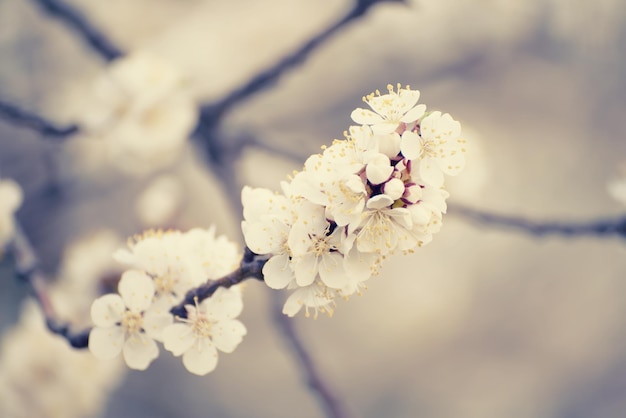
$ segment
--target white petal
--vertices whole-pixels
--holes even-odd
[[[376,210],[378,209],[382,209],[389,206],[393,204],[395,202],[388,196],[383,194],[372,197],[368,200],[367,204],[367,208]]]
[[[180,356],[194,344],[196,338],[192,329],[188,324],[177,323],[169,326],[164,329],[162,334],[164,347],[175,356]]]
[[[444,156],[439,159],[439,166],[442,171],[446,174],[454,176],[458,174],[462,171],[465,166],[465,153],[459,150],[448,150],[450,151],[445,151],[447,155]]]
[[[299,286],[307,286],[313,283],[317,276],[318,270],[318,263],[317,256],[311,253],[304,255],[295,262],[295,275],[296,281]]]
[[[383,154],[379,153],[369,160],[366,167],[366,172],[367,178],[371,183],[375,185],[380,184],[388,180],[394,170],[390,163],[389,157]]]
[[[303,307],[303,303],[297,294],[293,292],[293,294],[289,296],[285,303],[283,307],[282,313],[290,317],[294,317]]]
[[[354,122],[364,125],[370,125],[380,123],[385,120],[378,114],[370,110],[361,108],[357,108],[351,113],[351,117]]]
[[[147,311],[143,318],[143,328],[148,336],[158,341],[162,341],[162,333],[165,328],[172,324],[173,320],[173,316],[168,313],[158,313],[152,310]]]
[[[355,245],[344,258],[344,267],[347,273],[352,279],[360,282],[369,279],[374,270],[374,265],[378,258],[377,254],[371,253],[363,253],[359,251]]]
[[[332,288],[339,289],[343,287],[349,279],[343,267],[343,256],[336,252],[332,253],[327,253],[322,255],[319,267],[319,274],[323,283]]]
[[[153,360],[157,358],[159,354],[159,350],[155,341],[143,334],[135,333],[128,337],[123,347],[123,356],[129,368],[137,370],[145,370]]]
[[[0,180],[0,202],[2,202],[2,209],[10,212],[14,212],[21,204],[23,200],[23,193],[21,188],[18,183],[10,179]]]
[[[217,350],[209,340],[205,339],[200,343],[192,347],[183,354],[183,363],[188,371],[194,374],[202,376],[214,370],[217,364],[218,359]]]
[[[213,324],[211,338],[216,348],[224,352],[232,353],[241,342],[244,336],[247,332],[245,326],[239,320],[227,320],[225,321],[221,321]]]
[[[262,271],[264,276],[264,281],[270,288],[277,289],[284,289],[294,277],[293,272],[290,265],[290,261],[288,256],[284,254],[281,255],[277,255],[269,259],[264,266]]]
[[[94,327],[89,334],[88,346],[93,355],[100,359],[111,359],[117,356],[121,352],[124,341],[124,331],[118,326],[104,328],[102,327]]]
[[[204,300],[201,305],[209,318],[221,320],[232,319],[238,316],[243,309],[243,303],[241,293],[234,289],[219,287],[216,291],[210,298]]]
[[[397,178],[391,178],[388,182],[384,183],[383,188],[383,193],[388,196],[394,201],[402,197],[405,191],[405,186],[403,181]]]
[[[420,161],[420,165],[419,170],[420,176],[425,182],[434,187],[439,187],[443,185],[444,181],[444,176],[439,166],[439,164],[436,159],[430,158],[425,158]]]
[[[147,310],[151,304],[154,296],[155,290],[153,280],[142,271],[136,270],[129,270],[124,272],[118,285],[118,290],[128,309],[134,312],[141,312]]]
[[[422,153],[422,147],[419,135],[413,132],[408,131],[403,133],[401,140],[401,149],[402,155],[408,159],[412,160],[418,158]]]
[[[125,312],[125,305],[121,297],[117,294],[107,294],[95,300],[91,307],[91,317],[94,324],[99,327],[110,327],[121,321],[123,313]]]
[[[375,137],[378,143],[378,151],[383,154],[391,158],[396,157],[400,151],[401,138],[399,134],[395,132],[390,133],[382,135],[378,135]]]
[[[132,252],[127,249],[123,248],[124,249],[119,249],[114,252],[113,254],[113,258],[117,261],[124,264],[133,265],[137,262],[136,257]]]
[[[401,119],[402,122],[406,123],[410,123],[416,121],[423,116],[426,110],[426,106],[423,104],[421,104],[416,106],[407,112],[406,113]]]
[[[371,127],[374,134],[380,135],[389,134],[395,132],[399,125],[400,124],[396,121],[386,121],[376,124]]]

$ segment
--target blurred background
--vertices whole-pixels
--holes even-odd
[[[421,90],[421,103],[459,119],[470,144],[466,171],[449,181],[450,205],[461,204],[497,213],[515,214],[537,220],[582,221],[623,214],[626,208],[607,194],[607,183],[617,176],[626,159],[626,3],[619,0],[574,1],[424,0],[401,4],[380,4],[344,28],[269,89],[236,106],[222,121],[220,134],[228,140],[251,136],[268,147],[247,147],[234,165],[238,183],[273,188],[310,155],[342,134],[351,123],[349,116],[364,95],[398,82]],[[626,244],[619,238],[537,238],[521,233],[472,223],[450,213],[432,243],[409,256],[391,257],[363,295],[340,303],[333,318],[295,318],[297,329],[322,373],[355,417],[477,418],[614,418],[626,416]],[[51,139],[0,119],[0,177],[13,177],[25,190],[25,201],[17,216],[37,250],[46,273],[59,278],[70,263],[83,262],[72,275],[90,267],[91,253],[68,255],[68,247],[104,228],[123,240],[149,227],[206,227],[215,223],[218,232],[242,243],[238,221],[201,146],[188,140],[175,158],[152,170],[135,173],[104,157],[98,142],[87,138]],[[74,0],[70,2],[124,51],[147,51],[176,66],[184,76],[194,102],[216,101],[344,15],[353,4],[346,0],[230,0]],[[216,371],[201,379],[186,372],[179,360],[163,354],[146,372],[129,371],[95,417],[322,417],[323,412],[309,391],[292,354],[272,320],[275,302],[261,282],[247,285],[242,318],[249,333],[234,354],[222,355]],[[61,124],[78,120],[93,83],[107,64],[62,22],[42,12],[35,1],[0,0],[0,98]],[[27,290],[13,279],[9,260],[0,264],[0,333],[11,338]],[[70,417],[68,412],[58,411],[47,416]],[[25,399],[38,397],[35,388]],[[270,151],[272,147],[294,158]]]

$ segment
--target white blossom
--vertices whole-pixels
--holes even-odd
[[[167,175],[162,175],[151,181],[144,191],[138,197],[135,202],[135,210],[142,224],[148,227],[162,227],[172,223],[175,217],[180,210],[183,202],[183,194],[182,187],[179,180],[173,176]]]
[[[129,243],[129,249],[121,249],[115,252],[114,256],[116,260],[138,270],[142,271],[153,280],[155,303],[154,309],[166,312],[175,304],[181,300],[189,289],[198,285],[205,281],[200,261],[187,249],[192,249],[180,231],[156,231],[147,231],[142,235],[134,237]]]
[[[254,253],[271,255],[263,270],[266,284],[275,289],[287,288],[292,291],[284,306],[283,312],[291,317],[301,310],[332,314],[337,296],[345,298],[364,289],[369,278],[377,273],[381,262],[386,256],[397,251],[408,252],[431,241],[432,235],[440,229],[448,195],[444,187],[444,174],[455,175],[462,169],[464,164],[465,140],[460,138],[460,124],[449,115],[436,112],[425,114],[425,105],[418,105],[419,91],[398,87],[396,91],[389,85],[389,93],[384,95],[377,92],[364,98],[373,110],[357,109],[352,113],[352,119],[363,126],[351,126],[345,134],[346,140],[336,140],[321,153],[309,157],[302,168],[283,188],[283,193],[273,193],[267,190],[244,188],[242,195],[245,219],[242,226],[247,245]]]
[[[171,315],[149,311],[154,295],[154,285],[152,279],[143,272],[135,270],[128,270],[122,276],[119,283],[119,294],[108,294],[95,300],[91,308],[91,317],[95,325],[89,335],[89,349],[96,357],[104,359],[116,358],[122,352],[126,363],[131,369],[145,370],[153,360],[157,358],[159,351],[155,340],[160,340],[162,331],[172,320]]]
[[[163,332],[164,347],[176,356],[182,356],[183,363],[186,369],[195,375],[204,375],[214,370],[218,360],[218,350],[228,353],[233,352],[240,343],[246,333],[246,328],[239,320],[235,319],[241,313],[243,306],[240,291],[234,288],[228,288],[219,287],[211,297],[193,305],[186,305],[187,319],[177,318],[178,322],[167,327]]]
[[[76,115],[86,136],[97,137],[106,144],[105,151],[110,159],[121,168],[134,173],[144,173],[166,165],[174,161],[183,145],[193,129],[197,119],[197,109],[190,93],[185,87],[183,76],[168,63],[145,52],[136,52],[117,59],[110,64],[105,74],[95,81],[92,93]]]
[[[414,123],[425,113],[426,107],[424,104],[417,105],[420,96],[420,92],[416,90],[411,90],[408,86],[402,89],[400,85],[397,86],[397,93],[392,85],[388,85],[388,94],[381,95],[378,90],[362,99],[370,106],[372,110],[358,108],[353,111],[351,115],[352,119],[357,123],[365,125],[370,125],[375,133],[380,133],[384,134],[393,132],[398,128],[401,123],[406,124]]]
[[[294,220],[290,200],[284,195],[276,194],[266,189],[245,187],[242,191],[242,197],[244,221],[242,223],[242,229],[246,243],[249,249],[257,254],[272,254],[271,258],[267,261],[263,268],[265,283],[272,288],[278,289],[286,287],[294,277],[294,273],[291,263],[291,252],[287,243],[291,226]]]
[[[34,301],[30,300],[23,306],[18,323],[4,334],[0,346],[0,416],[4,418],[79,418],[99,416],[111,393],[120,382],[124,374],[124,368],[120,359],[106,361],[95,358],[90,352],[71,349],[65,340],[49,332],[45,325],[45,318]]]
[[[420,174],[423,179],[434,186],[442,186],[444,181],[443,174],[456,175],[464,168],[465,164],[466,141],[460,137],[461,129],[459,122],[454,120],[448,113],[442,115],[440,111],[434,111],[420,121],[419,132],[406,130],[402,135],[401,149],[404,156],[410,160],[420,159]]]
[[[15,230],[14,214],[21,205],[23,198],[23,193],[21,187],[14,181],[10,179],[0,180],[0,256],[2,255],[3,249],[6,245],[13,237]]]

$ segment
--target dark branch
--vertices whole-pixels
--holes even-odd
[[[67,340],[72,347],[77,348],[87,348],[90,328],[79,332],[73,332],[68,324],[58,320],[55,310],[48,296],[47,287],[47,280],[45,276],[38,266],[38,260],[34,250],[26,236],[18,224],[16,228],[14,239],[9,246],[9,251],[13,256],[15,263],[16,273],[19,278],[29,285],[32,293],[40,307],[45,317],[48,329],[53,333],[61,336]]]
[[[359,0],[346,15],[307,41],[296,50],[284,57],[270,68],[266,68],[218,102],[203,106],[201,110],[201,118],[208,124],[215,124],[222,116],[235,105],[271,86],[285,73],[303,62],[320,46],[342,28],[351,22],[364,15],[375,4],[383,2],[405,2],[401,0]]]
[[[273,295],[275,308],[274,319],[285,339],[290,345],[310,388],[316,395],[325,411],[327,417],[332,418],[345,418],[349,416],[345,408],[338,398],[334,396],[333,392],[322,378],[313,362],[311,357],[296,333],[294,326],[294,320],[288,317],[282,313],[282,300],[278,297],[275,291]]]
[[[76,134],[79,130],[78,125],[58,126],[48,121],[42,117],[33,113],[18,108],[11,104],[0,101],[0,119],[3,119],[15,125],[26,127],[39,133],[46,136],[58,138],[64,138]]]
[[[111,61],[125,54],[117,47],[101,32],[94,27],[85,17],[82,13],[60,0],[33,0],[47,13],[60,19],[69,27],[84,39],[87,44],[107,61]]]
[[[581,223],[548,221],[544,222],[533,221],[517,216],[503,215],[490,213],[475,209],[457,205],[449,208],[449,213],[480,223],[505,228],[514,229],[529,234],[537,236],[553,235],[570,236],[618,236],[622,238],[626,238],[626,216],[608,219],[595,220]]]
[[[216,280],[209,281],[205,284],[187,292],[184,300],[170,310],[170,313],[177,317],[183,318],[187,318],[187,312],[184,305],[193,305],[197,297],[198,303],[212,296],[219,287],[223,287],[228,288],[248,279],[254,278],[262,281],[264,280],[262,271],[263,267],[269,258],[268,256],[261,256],[251,253],[246,247],[246,251],[239,268],[228,275]]]

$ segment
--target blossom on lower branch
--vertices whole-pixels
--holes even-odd
[[[186,305],[187,318],[176,318],[180,322],[171,325],[164,329],[163,334],[164,347],[174,355],[183,357],[183,363],[186,369],[195,375],[204,375],[212,371],[216,367],[218,359],[217,350],[229,353],[233,352],[240,343],[247,331],[244,325],[240,321],[235,319],[241,312],[243,308],[241,293],[238,288],[219,288],[211,297],[199,303],[195,299],[195,305]]]
[[[363,99],[373,110],[357,109],[351,113],[353,120],[362,126],[350,126],[344,140],[336,140],[320,154],[311,156],[305,163],[303,170],[282,185],[282,193],[245,187],[242,192],[244,215],[242,229],[247,246],[255,253],[272,256],[262,270],[266,284],[273,289],[287,288],[293,290],[282,312],[292,317],[305,307],[307,317],[311,308],[316,317],[319,311],[332,314],[337,297],[346,298],[364,288],[367,280],[376,273],[383,259],[397,251],[408,252],[428,243],[439,229],[449,195],[444,186],[444,175],[457,175],[465,164],[466,141],[461,138],[460,124],[449,115],[438,112],[426,112],[426,106],[417,104],[420,94],[416,89],[389,86],[389,94],[370,94]]]
[[[119,294],[109,294],[96,299],[91,308],[91,316],[95,326],[90,333],[89,342],[89,349],[97,357],[104,359],[114,358],[122,353],[126,363],[131,369],[145,370],[153,360],[158,357],[159,351],[155,340],[160,340],[163,328],[172,322],[172,316],[150,310],[155,292],[154,285],[151,278],[144,273],[136,270],[129,270],[124,273],[119,283]]]
[[[157,342],[162,342],[165,348],[176,356],[183,355],[183,364],[191,373],[203,375],[213,370],[217,362],[217,349],[224,352],[231,352],[238,346],[246,332],[244,325],[236,319],[244,307],[239,287],[218,288],[212,296],[194,305],[186,305],[186,318],[176,317],[176,324],[170,310],[181,302],[188,291],[225,276],[237,268],[241,259],[241,253],[235,244],[223,236],[215,237],[215,228],[203,229],[196,228],[186,232],[176,231],[148,231],[129,240],[129,248],[116,251],[113,258],[131,268],[124,273],[119,283],[119,294],[109,294],[96,299],[91,308],[91,316],[95,326],[90,334],[89,347],[93,354],[101,358],[112,358],[122,353],[129,368],[144,370],[159,354]]]

